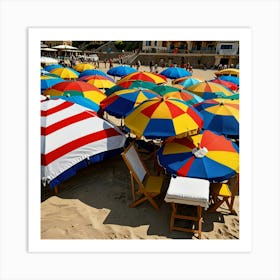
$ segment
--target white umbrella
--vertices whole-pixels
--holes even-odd
[[[48,51],[53,52],[57,52],[58,50],[51,48],[41,48],[41,51]]]
[[[91,163],[100,161],[110,156],[115,155],[120,153],[125,143],[126,139],[125,135],[116,127],[110,123],[98,117],[95,112],[75,103],[69,102],[62,99],[41,100],[41,179],[43,184],[48,183],[51,189],[66,179],[74,175],[80,169],[87,166],[87,160]]]
[[[46,57],[42,56],[41,59],[41,63],[50,64],[58,64],[58,60],[50,57]]]
[[[53,48],[63,50],[77,50],[78,48],[72,46],[66,45],[60,45],[56,46],[51,47]]]

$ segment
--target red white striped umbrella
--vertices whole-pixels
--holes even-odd
[[[118,151],[123,148],[126,138],[119,129],[106,121],[98,117],[95,112],[77,104],[60,99],[41,100],[41,177],[43,185],[47,183],[53,188],[60,183],[71,176],[75,175],[76,171],[87,166],[88,161],[92,163],[96,162],[108,157],[109,153],[114,154],[114,151]]]

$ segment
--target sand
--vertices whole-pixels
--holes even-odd
[[[77,175],[62,183],[59,187],[59,193],[55,195],[47,189],[42,189],[41,216],[41,238],[44,239],[197,239],[197,236],[190,233],[176,231],[170,232],[169,227],[171,209],[170,205],[164,202],[164,193],[161,199],[160,210],[156,211],[147,201],[135,208],[130,208],[129,205],[132,201],[130,179],[128,170],[120,155],[93,165],[83,170],[79,171]],[[214,213],[203,211],[203,216],[202,239],[239,239],[239,196],[236,196],[234,207],[236,214],[229,214],[223,205]],[[202,70],[194,69],[193,74],[206,80],[214,78],[214,70]],[[151,162],[146,154],[141,154],[145,162],[152,171],[152,166]],[[168,189],[169,177],[166,174],[164,182],[164,190]],[[108,67],[104,70],[104,64],[100,62],[100,69],[107,71]],[[142,70],[149,71],[147,67],[141,65]],[[194,211],[193,207],[189,206],[187,210]],[[109,120],[114,121],[114,117]],[[189,224],[181,224],[189,226]]]

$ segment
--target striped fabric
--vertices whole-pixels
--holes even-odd
[[[123,147],[126,139],[124,135],[113,125],[98,117],[95,112],[91,111],[84,107],[61,99],[53,100],[41,100],[41,170],[42,182],[49,182],[65,171],[82,161],[98,154]]]

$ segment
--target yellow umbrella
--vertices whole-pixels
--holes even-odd
[[[69,68],[63,67],[61,68],[56,68],[50,71],[50,73],[55,74],[62,78],[63,79],[77,79],[78,77],[78,75],[74,72],[75,71]]]
[[[227,68],[229,69],[224,69],[217,72],[215,72],[215,75],[219,77],[219,76],[224,75],[236,76],[239,77],[239,69],[231,68]]]
[[[75,70],[79,72],[84,72],[82,71],[88,70],[95,69],[95,68],[92,64],[88,63],[79,63],[81,64],[77,64],[74,68]]]

